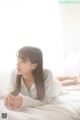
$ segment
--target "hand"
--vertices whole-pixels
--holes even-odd
[[[9,95],[6,96],[4,100],[4,104],[11,109],[15,109],[20,107],[23,101],[23,97],[19,95],[18,96],[14,96],[9,94]]]

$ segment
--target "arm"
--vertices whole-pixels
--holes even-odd
[[[16,82],[16,70],[14,69],[11,73],[10,79],[8,87],[8,92],[10,93],[14,91],[15,90]]]
[[[60,82],[54,77],[53,76],[51,72],[52,71],[46,70],[44,72],[44,77],[45,91],[45,96],[43,100],[41,101],[37,99],[35,99],[30,96],[25,96],[21,94],[18,95],[21,96],[23,99],[22,106],[21,104],[20,108],[23,107],[27,106],[30,107],[39,106],[45,104],[47,104],[48,102],[48,104],[52,102],[54,98],[55,98],[60,94],[62,90],[62,86]],[[14,74],[12,74],[12,78],[10,84],[12,85],[9,85],[12,86],[12,88],[15,88],[15,78]],[[12,91],[11,88],[10,86],[10,88],[9,90]]]
[[[45,87],[45,96],[43,100],[42,101],[35,99],[34,99],[29,96],[20,95],[23,97],[23,102],[21,106],[22,107],[27,106],[31,107],[32,106],[37,106],[51,103],[53,100],[55,98],[61,94],[62,92],[62,86],[60,82],[58,82],[60,81],[55,78],[57,77],[53,77],[52,72],[48,70],[45,70],[44,73],[44,77],[45,83],[44,81]]]
[[[21,101],[23,101],[21,106],[19,107],[29,106],[33,106],[42,105],[42,102],[38,100],[36,100],[28,96],[25,96],[21,94],[17,95],[22,97],[20,98],[24,99]],[[13,98],[14,99],[17,99],[13,96],[9,94],[13,91],[14,91],[16,84],[16,73],[14,69],[11,74],[11,76],[8,90],[9,93],[8,96],[9,99],[8,99],[12,105],[13,102]],[[6,98],[7,98],[7,97],[6,96]],[[16,101],[17,101],[18,100],[16,100]]]

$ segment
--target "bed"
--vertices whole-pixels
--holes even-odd
[[[0,114],[1,112],[0,120],[2,120],[6,113],[7,115],[6,119],[11,120],[18,120],[16,119],[23,120],[80,120],[80,84],[77,85],[70,86],[66,87],[63,87],[63,91],[62,95],[55,99],[54,98],[54,102],[51,104],[49,104],[41,106],[33,107],[27,107],[22,109],[12,110],[7,109],[4,105],[3,98],[3,97],[6,93],[4,89],[3,92],[1,87],[0,98]],[[3,117],[2,115],[3,113]]]
[[[51,104],[44,105],[42,106],[30,107],[26,107],[22,109],[12,110],[7,109],[4,105],[3,99],[4,99],[3,97],[6,93],[9,80],[9,73],[5,72],[7,73],[2,72],[4,73],[0,73],[0,84],[2,87],[2,88],[0,87],[0,114],[1,112],[0,116],[0,120],[2,120],[6,118],[6,119],[11,120],[19,120],[17,119],[22,120],[80,120],[80,84],[64,87],[63,86],[63,91],[62,96],[61,94],[58,98],[54,99],[53,103]]]

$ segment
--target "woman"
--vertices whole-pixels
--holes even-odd
[[[20,49],[19,50],[17,54],[17,63],[16,70],[13,71],[11,77],[9,88],[9,94],[5,97],[4,102],[7,107],[11,109],[15,109],[25,107],[29,107],[40,106],[46,104],[52,103],[53,99],[60,95],[62,92],[62,86],[58,80],[54,77],[53,76],[50,70],[45,69],[44,71],[43,66],[43,56],[41,50],[38,48],[29,46],[25,46]]]

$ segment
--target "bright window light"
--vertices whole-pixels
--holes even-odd
[[[44,57],[44,66],[49,68],[56,72],[61,68],[62,68],[63,60],[63,42],[61,29],[60,16],[59,6],[58,1],[50,0],[0,0],[0,69],[13,69],[15,66],[16,61],[16,57],[15,55],[17,50],[21,47],[27,45],[36,46],[42,49]]]

